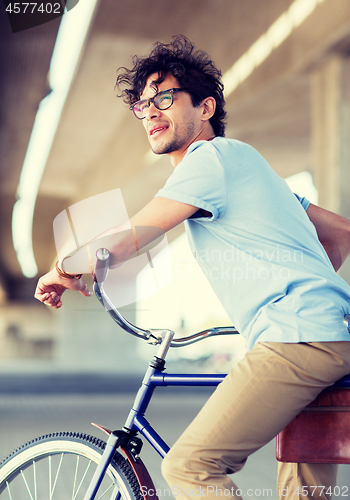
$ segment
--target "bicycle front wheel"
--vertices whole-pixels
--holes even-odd
[[[94,437],[85,434],[70,432],[60,432],[41,437],[27,443],[13,452],[0,465],[0,498],[5,500],[83,500],[105,446],[104,442]],[[142,496],[137,479],[129,463],[120,453],[116,452],[96,496],[96,499],[109,500],[142,500]]]

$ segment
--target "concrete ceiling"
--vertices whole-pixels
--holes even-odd
[[[199,47],[207,51],[224,74],[293,2],[288,0],[179,0],[175,3],[158,0],[145,4],[144,0],[99,0],[75,78],[71,87],[43,177],[35,209],[33,234],[34,250],[40,274],[47,271],[55,256],[52,226],[53,220],[58,213],[77,201],[114,188],[121,188],[130,217],[148,201],[162,185],[171,171],[167,158],[152,160],[143,128],[117,96],[114,88],[117,67],[130,65],[133,54],[146,55],[155,40],[168,41],[172,35],[181,33],[187,36]],[[227,99],[228,123],[226,135],[248,142],[259,150],[281,176],[285,177],[313,167],[310,146],[310,75],[314,66],[331,51],[347,51],[349,47],[350,21],[350,5],[348,0],[324,0],[314,11]],[[0,83],[1,87],[0,142],[0,282],[12,300],[32,295],[33,281],[23,279],[12,245],[11,232],[11,215],[20,174],[38,104],[47,93],[47,72],[59,24],[59,19],[19,33],[12,33],[5,12],[0,13]]]

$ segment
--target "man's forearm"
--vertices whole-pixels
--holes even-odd
[[[96,252],[100,248],[106,248],[110,251],[112,259],[111,265],[115,266],[126,261],[136,253],[137,249],[133,229],[122,231],[115,230],[113,234],[110,230],[109,234],[105,235],[104,234],[84,245],[69,256],[63,259],[63,267],[65,272],[70,273],[89,273],[94,269]]]
[[[335,270],[337,271],[345,261],[350,254],[350,221],[343,217],[316,206],[317,205],[310,204],[306,212],[316,229],[318,237],[326,252]]]
[[[129,226],[120,226],[114,230],[113,229],[102,234],[76,251],[70,256],[64,259],[63,265],[64,271],[75,274],[86,273],[90,272],[90,268],[94,265],[96,250],[102,247],[107,248],[111,253],[112,266],[117,266],[129,259],[145,246],[162,236],[168,231],[185,220],[198,210],[197,207],[160,197],[156,197],[130,220]]]

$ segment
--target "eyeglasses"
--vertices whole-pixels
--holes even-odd
[[[173,93],[187,91],[186,89],[176,88],[165,90],[157,93],[154,97],[147,99],[138,101],[130,106],[130,107],[137,119],[144,119],[151,102],[152,102],[157,109],[161,110],[165,110],[171,107],[173,103]]]

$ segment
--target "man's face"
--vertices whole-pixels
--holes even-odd
[[[143,124],[147,132],[148,139],[152,150],[157,154],[168,154],[172,157],[172,161],[175,166],[181,160],[190,144],[199,138],[203,127],[203,123],[201,119],[201,107],[195,108],[192,103],[190,94],[186,92],[178,92],[173,94],[173,103],[171,107],[165,110],[160,110],[155,107],[153,103],[150,103],[146,116],[143,120]],[[169,73],[161,84],[157,84],[157,89],[153,83],[158,78],[158,74],[153,74],[148,79],[140,99],[144,99],[151,98],[160,91],[175,88],[181,88],[176,78]]]

